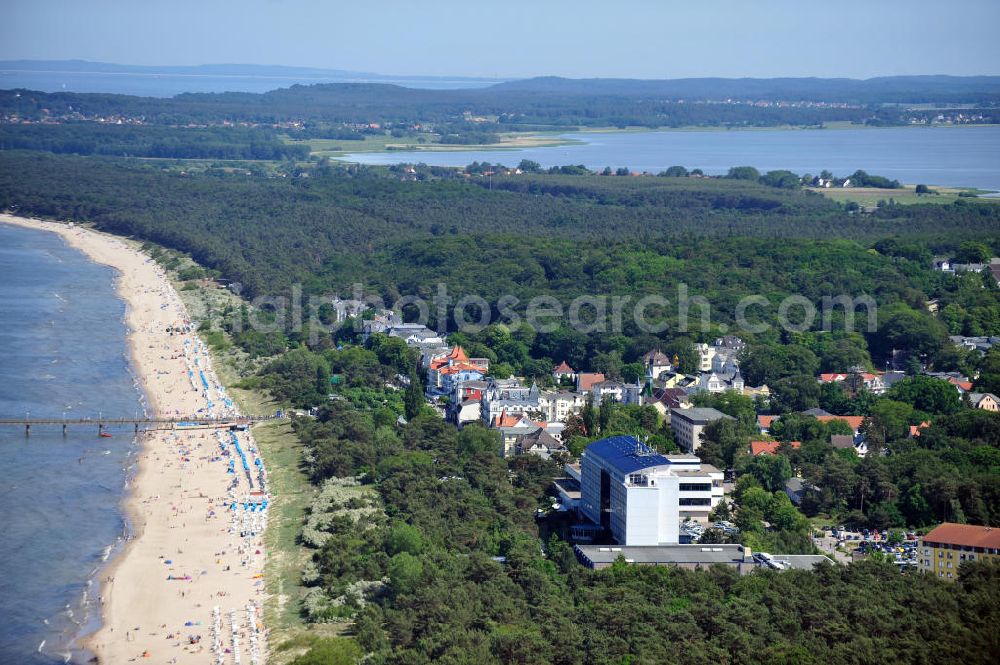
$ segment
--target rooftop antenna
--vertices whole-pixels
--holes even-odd
[[[643,457],[655,455],[655,451],[637,439],[636,440],[635,456],[639,457]]]

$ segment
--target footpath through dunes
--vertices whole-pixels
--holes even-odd
[[[135,534],[123,553],[102,575],[103,625],[85,644],[103,664],[135,662],[191,664],[263,663],[266,659],[266,633],[261,622],[264,593],[264,535],[269,500],[264,465],[249,431],[199,430],[152,431],[143,435],[138,470],[125,506]],[[118,269],[117,291],[127,304],[127,328],[134,369],[141,380],[151,413],[168,416],[236,417],[235,408],[213,371],[207,350],[192,329],[185,309],[159,265],[118,238],[77,227],[2,215],[0,221],[56,232],[93,260]]]

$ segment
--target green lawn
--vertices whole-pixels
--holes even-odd
[[[874,208],[880,200],[885,201],[892,199],[899,204],[929,203],[934,204],[949,204],[959,199],[959,193],[964,191],[974,194],[982,194],[986,192],[972,188],[948,188],[929,185],[930,189],[935,193],[918,195],[915,191],[915,185],[905,185],[899,189],[857,188],[806,188],[839,202],[846,202],[853,201],[866,208]],[[975,198],[980,201],[1000,202],[1000,198]]]

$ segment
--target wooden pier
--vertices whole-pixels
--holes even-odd
[[[103,433],[106,428],[131,426],[136,434],[142,431],[184,429],[214,429],[251,426],[256,423],[265,421],[284,420],[285,416],[269,415],[267,416],[246,416],[223,418],[175,417],[165,417],[109,418],[105,417],[91,418],[0,418],[0,426],[12,426],[23,427],[26,436],[30,436],[32,427],[41,426],[60,426],[65,437],[70,426],[96,426],[98,434]]]

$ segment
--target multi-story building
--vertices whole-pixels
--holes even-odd
[[[449,394],[458,386],[466,382],[482,380],[489,368],[489,360],[482,358],[468,358],[461,346],[455,346],[447,354],[434,358],[430,363],[427,369],[427,391],[429,395]]]
[[[492,423],[502,414],[512,415],[525,414],[542,421],[550,422],[565,422],[570,415],[579,413],[586,404],[587,394],[567,391],[540,391],[534,383],[529,387],[524,386],[514,379],[501,380],[489,379],[488,387],[482,392],[481,417],[487,425]]]
[[[609,530],[615,541],[623,545],[657,545],[679,542],[679,522],[687,517],[705,521],[710,511],[723,497],[723,473],[709,465],[702,465],[697,457],[689,455],[661,455],[631,436],[615,436],[595,442],[586,448],[581,459],[581,492],[580,511],[588,520]]]
[[[709,514],[724,499],[724,473],[713,465],[703,463],[696,455],[669,453],[664,456],[670,461],[672,473],[679,477],[678,500],[678,515],[680,520],[691,519],[704,523],[708,522]]]
[[[959,566],[964,562],[985,560],[1000,561],[1000,528],[949,523],[944,523],[921,538],[918,550],[918,566],[920,570],[946,580],[953,580],[957,578]]]
[[[585,450],[581,459],[581,497],[580,510],[585,518],[608,529],[616,542],[623,545],[656,545],[679,542],[679,477],[670,473],[670,461],[633,437],[627,436],[615,436],[592,443]]]
[[[698,354],[698,369],[702,372],[709,372],[712,368],[712,363],[716,353],[716,348],[705,343],[698,344],[695,344],[695,349]]]
[[[514,415],[527,414],[534,417],[541,416],[540,398],[541,394],[535,383],[525,388],[517,379],[489,379],[487,387],[482,395],[481,404],[481,416],[485,424],[489,426],[493,423],[502,415]]]
[[[556,392],[543,392],[539,394],[538,406],[543,416],[550,422],[564,422],[571,415],[580,413],[586,403],[586,395],[568,391],[560,391]]]
[[[605,380],[592,384],[590,391],[593,396],[595,404],[600,404],[605,397],[609,397],[614,402],[625,404],[638,404],[641,400],[642,387],[639,383],[634,384],[630,384],[609,380]]]
[[[670,426],[678,443],[683,450],[689,453],[695,452],[701,444],[701,436],[706,426],[714,421],[731,417],[713,408],[688,408],[671,410]]]

